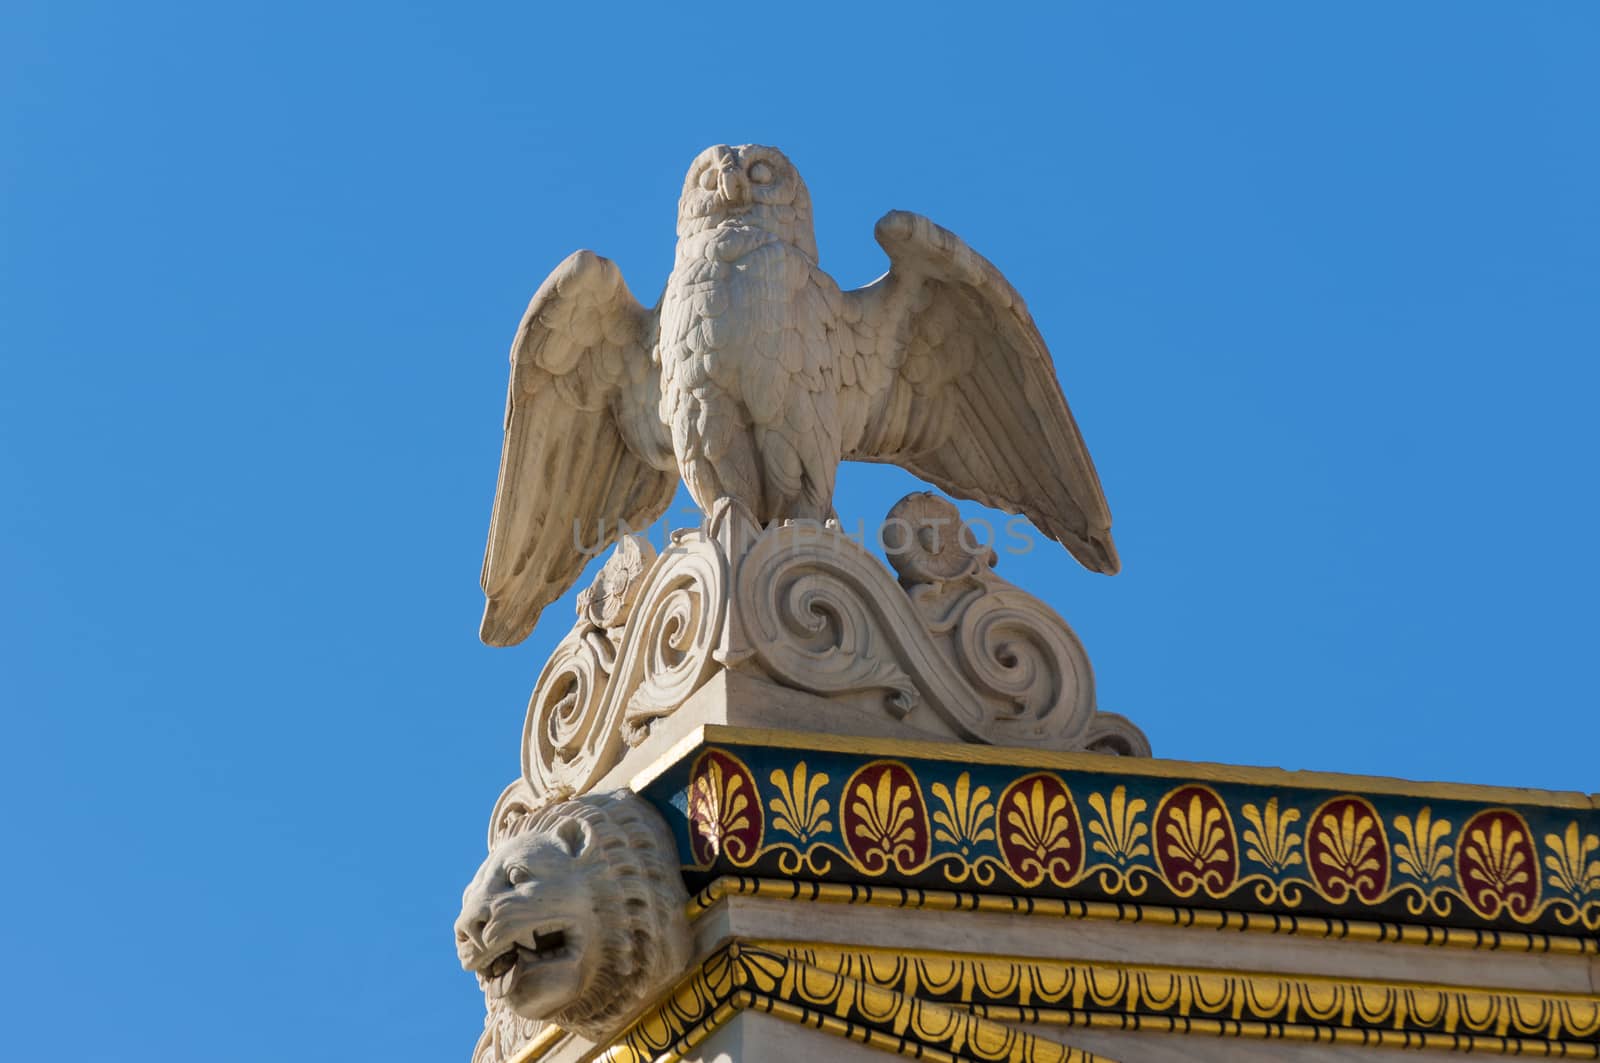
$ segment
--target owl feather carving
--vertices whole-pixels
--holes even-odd
[[[847,293],[818,267],[809,194],[796,168],[774,147],[721,145],[702,151],[688,171],[679,205],[675,261],[663,295],[653,310],[636,301],[613,263],[589,251],[577,251],[555,270],[534,295],[513,341],[502,459],[482,577],[487,603],[480,635],[489,645],[513,645],[529,635],[542,609],[572,586],[592,551],[614,542],[623,526],[642,530],[666,512],[680,475],[702,510],[723,498],[738,499],[763,523],[785,519],[828,520],[838,463],[843,460],[894,462],[955,496],[1024,516],[1094,572],[1118,571],[1108,509],[1094,466],[1055,376],[1050,355],[1020,296],[994,266],[950,232],[913,213],[886,213],[874,231],[892,264],[884,277]],[[574,534],[575,525],[598,533],[601,542]]]

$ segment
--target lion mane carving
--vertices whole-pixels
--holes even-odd
[[[687,965],[692,948],[676,845],[659,813],[629,790],[578,797],[537,811],[517,822],[515,833],[499,839],[467,888],[455,930],[458,955],[464,969],[477,975],[492,1013],[508,1011],[525,1020],[548,1021],[589,1040],[603,1040],[649,1000],[668,987]]]

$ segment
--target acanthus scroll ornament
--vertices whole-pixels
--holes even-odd
[[[626,539],[578,601],[579,621],[556,648],[535,686],[525,722],[522,751],[524,777],[540,806],[584,793],[646,733],[651,719],[674,710],[703,683],[715,663],[712,656],[722,624],[727,599],[725,558],[715,543],[690,535],[660,557],[638,536]]]
[[[673,714],[720,668],[904,720],[914,712],[961,741],[1149,756],[1149,742],[1123,717],[1096,711],[1092,670],[1083,647],[1069,626],[1047,605],[994,574],[995,553],[965,540],[956,507],[932,494],[916,494],[895,505],[885,525],[884,543],[894,573],[833,524],[786,522],[762,529],[740,503],[723,499],[698,529],[677,532],[659,557],[642,539],[626,538],[579,601],[578,622],[553,653],[536,686],[525,723],[522,761],[530,810],[586,792],[663,718]],[[909,737],[936,737],[908,725]]]

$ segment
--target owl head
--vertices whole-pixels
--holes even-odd
[[[700,153],[689,168],[680,200],[677,229],[679,239],[722,225],[746,225],[765,230],[802,249],[814,261],[817,257],[809,193],[796,168],[779,149],[758,145],[716,145]]]

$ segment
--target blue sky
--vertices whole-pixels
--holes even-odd
[[[7,1054],[102,1060],[297,1059],[465,1060],[481,1018],[476,986],[454,966],[449,927],[494,795],[514,774],[525,697],[571,610],[561,602],[519,649],[478,645],[478,571],[495,477],[509,338],[544,274],[578,246],[614,257],[641,298],[654,296],[670,268],[675,200],[686,164],[708,143],[757,141],[784,147],[812,187],[823,265],[850,287],[885,268],[870,230],[890,207],[926,212],[996,262],[1030,302],[1103,475],[1126,572],[1114,580],[1088,575],[1048,543],[1000,568],[1073,622],[1096,663],[1102,706],[1135,718],[1163,756],[1596,791],[1595,465],[1600,293],[1600,7],[1584,3],[914,5],[542,9],[524,6],[11,2],[0,22],[0,823]],[[898,471],[855,466],[841,476],[840,511],[872,521],[915,482]]]

